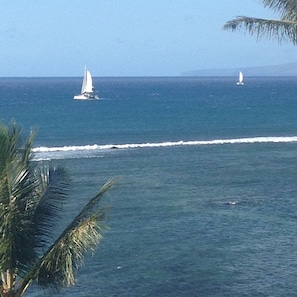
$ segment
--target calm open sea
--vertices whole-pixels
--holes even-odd
[[[297,296],[297,78],[246,78],[245,86],[236,86],[236,78],[95,78],[94,83],[102,100],[94,101],[77,101],[71,98],[80,90],[81,78],[0,78],[0,120],[7,124],[13,117],[23,127],[26,134],[32,126],[38,130],[34,148],[36,161],[50,160],[67,166],[73,180],[72,194],[65,208],[64,224],[68,222],[108,178],[121,177],[120,181],[107,193],[104,202],[111,206],[107,222],[110,227],[94,256],[88,255],[77,276],[77,285],[62,292],[62,297],[164,297]],[[31,287],[32,296],[53,296],[45,292],[40,293]]]

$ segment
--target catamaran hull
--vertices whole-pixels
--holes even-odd
[[[78,100],[95,100],[99,99],[99,96],[95,95],[87,95],[82,94],[78,95],[75,95],[73,98],[73,99]]]

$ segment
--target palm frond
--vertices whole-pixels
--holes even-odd
[[[106,191],[112,187],[118,180],[119,179],[110,179],[103,185],[97,195],[94,196],[85,206],[74,220],[73,222],[75,222],[79,220],[85,216],[89,214],[89,212],[92,212],[97,206],[100,200]]]
[[[259,38],[266,37],[269,39],[277,39],[280,43],[284,41],[289,41],[294,43],[292,44],[297,44],[297,22],[290,21],[276,20],[269,20],[257,18],[253,18],[247,17],[242,16],[227,22],[223,27],[224,30],[230,30],[234,31],[239,30],[244,30],[252,35],[255,34]]]
[[[79,222],[75,229],[70,230],[45,256],[40,264],[40,267],[38,273],[38,283],[44,286],[54,288],[59,288],[75,284],[75,271],[83,262],[83,257],[84,253],[94,250],[102,238],[102,232],[106,227],[98,222],[104,218],[104,213],[103,211],[97,212],[89,217]]]
[[[102,208],[98,209],[98,204],[104,193],[117,181],[114,179],[105,183],[98,193],[86,205],[83,209],[65,229],[55,242],[44,255],[31,272],[23,278],[22,284],[21,288],[26,286],[29,281],[33,279],[37,281],[40,285],[52,288],[54,289],[74,284],[75,280],[75,274],[76,270],[83,261],[83,256],[86,252],[94,250],[99,243],[102,237],[102,232],[107,228],[103,221],[105,219],[107,208]]]
[[[58,219],[62,209],[62,204],[65,200],[69,191],[69,187],[70,187],[68,175],[66,169],[62,167],[57,167],[41,166],[36,174],[38,174],[40,183],[38,187],[36,187],[35,196],[30,202],[29,208],[31,208],[36,240],[36,247],[44,247],[44,245],[54,241],[52,232],[59,221]]]
[[[263,0],[264,7],[267,7],[274,10],[275,11],[280,13],[281,17],[281,19],[286,20],[296,21],[297,9],[297,4],[296,0]]]
[[[63,202],[69,191],[69,182],[66,170],[60,167],[56,168],[33,161],[32,144],[34,137],[33,132],[25,142],[21,138],[21,130],[13,121],[9,127],[0,124],[0,253],[0,295],[13,292],[14,296],[21,296],[32,281],[36,281],[41,285],[53,288],[59,288],[74,284],[76,270],[83,261],[85,253],[94,250],[102,238],[102,231],[107,228],[103,222],[108,208],[99,207],[99,203],[104,193],[114,184],[115,180],[108,181],[64,230],[55,242],[51,232],[54,227]]]
[[[61,204],[67,195],[69,188],[69,182],[67,173],[64,168],[52,168],[46,165],[42,166],[38,163],[32,161],[32,142],[34,138],[33,132],[28,139],[22,142],[21,136],[21,129],[13,122],[8,128],[0,124],[0,165],[0,234],[1,238],[0,245],[0,270],[4,271],[9,268],[18,269],[20,274],[35,262],[38,255],[38,248],[48,246],[53,242],[52,232],[57,221],[57,216],[61,209]]]
[[[5,171],[9,162],[14,159],[12,158],[19,152],[17,148],[17,144],[20,132],[20,128],[19,128],[15,125],[14,124],[9,127],[7,127],[1,124],[0,127],[0,157],[0,175],[3,171],[5,175]]]
[[[0,246],[0,267],[1,271],[8,269],[22,269],[23,264],[27,262],[31,262],[34,257],[34,251],[30,245],[32,237],[32,226],[30,218],[24,210],[26,204],[26,199],[34,190],[35,181],[30,178],[33,168],[29,162],[31,147],[33,136],[27,141],[22,142],[20,138],[21,129],[13,122],[8,128],[1,125],[0,130],[0,141],[1,145],[0,154],[1,163],[0,168],[0,233],[1,237]]]

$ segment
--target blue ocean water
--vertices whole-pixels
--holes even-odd
[[[245,86],[237,86],[235,78],[204,78],[177,77],[173,78],[95,78],[94,83],[102,100],[90,101],[76,101],[71,98],[80,90],[81,78],[0,78],[0,120],[7,124],[14,117],[27,134],[31,127],[36,127],[35,158],[41,162],[47,160],[67,166],[73,182],[72,194],[65,208],[65,225],[108,178],[120,177],[119,181],[106,195],[104,203],[111,206],[107,222],[110,228],[104,235],[104,239],[95,254],[86,257],[84,266],[79,270],[76,286],[62,291],[61,296],[84,297],[113,297],[242,296],[296,296],[297,292],[297,210],[297,117],[297,78],[246,78]],[[41,294],[34,287],[29,291],[34,297]],[[42,296],[53,296],[44,291]]]

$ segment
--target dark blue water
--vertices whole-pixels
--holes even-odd
[[[35,143],[36,159],[51,161],[67,165],[73,181],[72,195],[66,208],[65,224],[106,180],[113,177],[122,177],[117,185],[107,193],[104,202],[111,206],[107,222],[110,227],[94,256],[87,256],[83,267],[79,271],[76,286],[65,290],[61,295],[77,297],[109,296],[167,296],[296,296],[297,246],[297,189],[296,185],[297,169],[297,89],[296,78],[247,78],[245,86],[236,86],[236,79],[228,78],[96,78],[94,82],[102,101],[76,101],[71,99],[80,89],[80,79],[62,78],[34,79],[0,79],[0,118],[7,124],[12,117],[24,127],[24,133],[31,127],[39,128]],[[39,295],[33,287],[30,292],[34,297]]]

